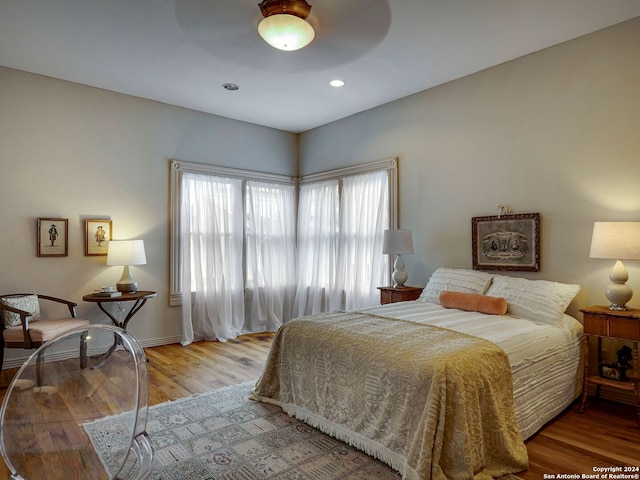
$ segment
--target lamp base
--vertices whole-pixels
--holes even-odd
[[[612,311],[626,311],[631,309],[625,305],[616,304],[612,304],[610,305],[609,305],[608,309]]]
[[[117,283],[116,286],[117,291],[124,293],[133,293],[137,292],[138,288],[138,283],[136,282],[132,282],[134,283]]]
[[[631,299],[633,295],[632,289],[625,283],[628,279],[628,275],[625,267],[621,261],[617,260],[611,272],[609,277],[612,283],[605,289],[605,295],[610,302],[609,310],[616,311],[625,311],[630,309],[626,305]]]
[[[138,288],[138,283],[133,277],[130,271],[129,266],[124,266],[122,275],[118,282],[116,283],[116,287],[119,292],[126,293],[135,293]]]
[[[403,287],[408,278],[408,273],[404,270],[405,266],[400,254],[398,254],[394,263],[394,271],[392,274],[393,286],[396,288]]]

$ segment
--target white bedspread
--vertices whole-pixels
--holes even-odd
[[[569,405],[580,394],[582,387],[582,325],[575,319],[565,314],[562,327],[538,324],[530,320],[503,315],[490,315],[445,308],[439,305],[420,300],[383,305],[359,310],[384,316],[434,325],[489,340],[501,347],[507,353],[512,369],[515,412],[521,435],[526,440]]]

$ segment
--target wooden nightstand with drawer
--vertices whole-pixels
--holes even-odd
[[[382,305],[390,303],[415,300],[418,299],[424,287],[401,286],[401,287],[386,286],[384,287],[377,287],[380,291],[380,302]]]
[[[583,413],[587,397],[587,389],[590,382],[596,384],[596,395],[598,395],[600,386],[604,385],[633,392],[637,413],[636,421],[640,427],[640,396],[638,368],[638,344],[640,340],[640,309],[632,309],[624,311],[614,311],[605,306],[593,306],[580,310],[583,314],[584,338],[584,387],[579,411]],[[597,358],[602,359],[602,338],[609,338],[622,341],[632,341],[632,369],[629,373],[629,381],[620,381],[600,376],[589,375],[589,340],[591,336],[597,336]]]

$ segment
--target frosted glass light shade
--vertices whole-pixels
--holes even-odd
[[[590,254],[590,258],[598,258],[617,259],[609,276],[612,283],[605,289],[605,295],[611,303],[609,307],[610,310],[628,310],[626,303],[630,301],[633,295],[632,289],[626,283],[628,276],[626,268],[621,260],[626,259],[640,259],[640,222],[594,222]]]
[[[275,14],[267,17],[260,21],[258,27],[258,31],[261,37],[270,45],[278,49],[286,51],[292,51],[300,49],[308,45],[315,38],[315,32],[312,26],[305,20],[295,15],[283,14]]]
[[[138,282],[134,279],[129,267],[131,265],[141,265],[146,264],[146,258],[143,240],[125,240],[117,241],[111,240],[108,246],[107,265],[114,265],[123,266],[123,272],[121,277],[116,284],[117,290],[124,293],[133,293],[137,291],[138,287]]]

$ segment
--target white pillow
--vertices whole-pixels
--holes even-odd
[[[537,323],[561,326],[564,312],[580,290],[580,285],[558,283],[544,280],[530,280],[523,278],[500,276],[495,276],[486,294],[491,296],[504,297],[508,304],[508,310],[507,314],[528,319]]]
[[[440,295],[443,291],[447,291],[467,293],[484,294],[492,281],[493,275],[483,272],[473,270],[461,269],[439,268],[432,275],[428,283],[421,293],[420,300],[432,303],[440,304]]]

